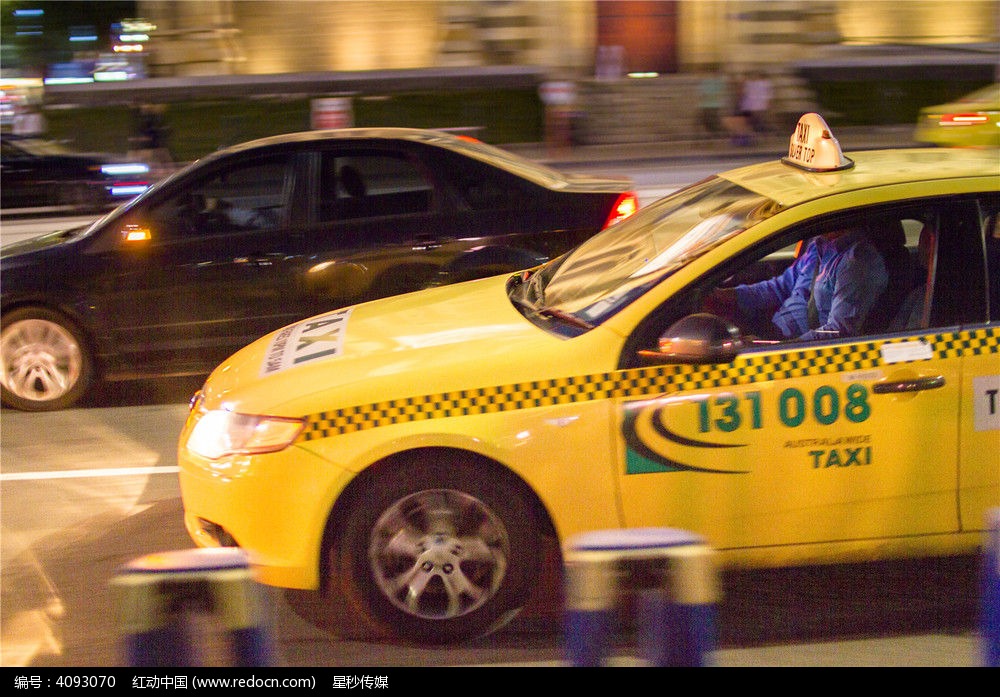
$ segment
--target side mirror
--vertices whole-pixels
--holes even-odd
[[[672,325],[658,340],[658,351],[639,351],[640,356],[660,362],[701,363],[722,363],[732,361],[744,346],[744,341],[740,331],[737,327],[718,316],[706,313],[698,313],[684,317]]]

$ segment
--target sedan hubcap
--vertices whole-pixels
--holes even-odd
[[[3,361],[3,384],[8,391],[21,398],[34,401],[42,401],[56,399],[67,393],[78,382],[82,368],[82,360],[80,348],[73,336],[58,324],[40,319],[18,321],[4,329],[0,338],[0,355]]]

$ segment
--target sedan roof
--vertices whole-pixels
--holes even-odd
[[[315,143],[319,141],[378,141],[395,142],[406,141],[444,148],[511,172],[542,186],[553,189],[576,188],[584,187],[592,189],[622,191],[632,186],[628,178],[609,176],[596,177],[565,173],[531,159],[467,136],[458,135],[441,130],[393,127],[317,130],[275,135],[226,147],[212,153],[203,159],[214,158],[256,148],[278,146],[286,144]]]

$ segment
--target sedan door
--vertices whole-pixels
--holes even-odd
[[[208,369],[239,348],[267,332],[306,315],[308,309],[302,295],[300,241],[295,232],[295,211],[291,203],[296,179],[294,154],[286,150],[231,158],[178,182],[149,206],[134,211],[112,231],[118,242],[105,259],[114,269],[105,288],[104,307],[118,354],[164,366],[169,373]]]
[[[316,313],[357,302],[423,288],[434,283],[452,233],[443,221],[438,193],[422,164],[401,148],[367,146],[359,144],[330,144],[315,156],[313,166],[318,175],[313,177],[312,221],[303,232],[303,244],[307,257],[306,292]]]

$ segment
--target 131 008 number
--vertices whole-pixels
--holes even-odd
[[[868,389],[863,385],[854,383],[848,386],[843,395],[833,386],[820,386],[810,396],[795,388],[787,388],[778,395],[777,418],[785,426],[794,428],[803,424],[810,415],[820,425],[831,425],[842,417],[856,424],[868,419],[871,412]],[[730,394],[703,399],[698,402],[699,431],[705,433],[713,430],[731,432],[745,426],[754,429],[764,428],[760,391],[749,391],[741,396]]]

